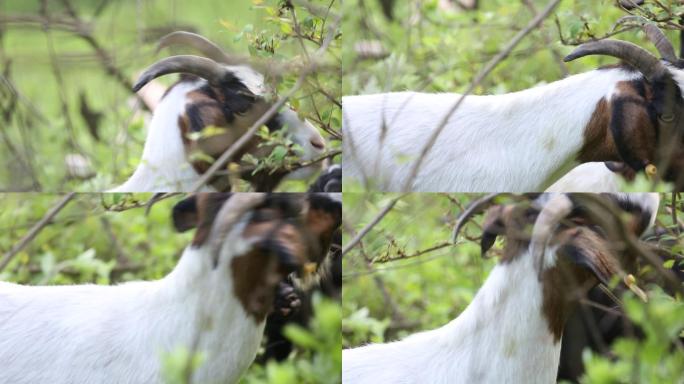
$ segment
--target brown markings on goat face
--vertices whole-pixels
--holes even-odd
[[[322,250],[327,250],[332,241],[333,236],[337,227],[335,220],[337,220],[330,215],[322,211],[310,209],[307,212],[307,221],[309,224],[309,228],[314,235],[318,237],[320,245],[319,248],[323,248]],[[325,257],[325,253],[318,251],[314,261],[317,263],[321,263],[323,258]]]
[[[234,293],[243,307],[246,313],[254,318],[257,323],[261,323],[270,312],[275,296],[275,291],[274,287],[279,283],[286,274],[279,269],[274,259],[268,254],[257,250],[253,250],[246,254],[233,259],[230,266],[234,283]]]
[[[197,229],[192,242],[192,246],[199,247],[205,244],[209,237],[210,232],[217,215],[220,211],[221,207],[230,196],[230,193],[200,193],[196,195],[197,217]]]
[[[499,235],[504,235],[506,242],[500,262],[510,262],[514,260],[524,252],[522,251],[529,246],[531,232],[537,212],[532,207],[521,205],[500,205],[492,207],[488,210],[483,222],[483,233],[481,243],[481,248],[483,256],[492,246]]]
[[[292,258],[285,264],[282,255],[275,254],[265,249],[255,248],[245,255],[236,257],[231,262],[231,270],[234,283],[234,292],[246,312],[255,319],[257,323],[262,322],[272,309],[278,283],[284,280],[288,274],[301,268],[307,260],[307,247],[301,238],[301,234],[291,226],[285,226],[276,234],[272,234],[284,249],[280,251]],[[262,230],[271,231],[270,225],[259,225],[258,231]]]
[[[228,122],[222,108],[221,101],[210,97],[207,93],[200,91],[192,91],[187,94],[186,112],[179,116],[179,122],[180,132],[186,154],[196,172],[203,175],[210,167],[213,162],[196,155],[208,156],[216,160],[250,128],[267,110],[269,106],[264,100],[257,99],[245,113],[233,113],[233,121]],[[234,159],[241,159],[244,154],[249,153],[258,158],[263,156],[264,149],[259,147],[260,139],[255,136],[235,154]],[[210,126],[220,129],[224,132],[213,132],[200,138],[190,139],[190,133],[200,132],[205,128]],[[217,184],[213,183],[219,190],[223,190],[227,183]],[[213,91],[218,98],[222,95],[219,91]],[[188,116],[191,109],[193,116]]]
[[[542,312],[555,341],[559,343],[565,323],[574,309],[578,301],[582,297],[594,286],[599,282],[606,282],[621,270],[620,263],[615,255],[615,250],[610,248],[608,241],[589,229],[584,227],[565,228],[553,237],[551,246],[558,246],[556,264],[542,272],[541,280],[542,288]]]
[[[257,323],[261,323],[270,312],[275,298],[277,285],[290,273],[302,267],[307,262],[308,246],[304,240],[301,230],[294,225],[275,222],[264,222],[248,226],[242,234],[246,237],[258,237],[269,236],[268,242],[278,242],[281,254],[277,254],[266,248],[257,247],[250,250],[247,254],[233,258],[230,267],[234,284],[234,292],[247,314],[253,317]],[[290,258],[285,263],[283,257]]]
[[[235,293],[246,312],[258,322],[262,322],[271,309],[277,286],[289,273],[301,270],[306,263],[320,263],[329,248],[331,235],[340,226],[341,216],[341,206],[326,203],[322,197],[309,195],[305,203],[293,218],[277,208],[261,208],[254,217],[259,217],[247,225],[243,233],[244,238],[257,238],[260,246],[255,247],[245,255],[235,257],[231,262],[231,272],[233,277]]]

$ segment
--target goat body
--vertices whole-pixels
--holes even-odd
[[[620,175],[610,170],[604,163],[596,162],[582,163],[574,168],[547,188],[545,192],[559,192],[598,193],[616,193],[620,191]]]
[[[235,382],[255,357],[263,332],[264,322],[256,323],[247,314],[233,293],[231,274],[226,272],[226,260],[222,261],[223,268],[213,268],[205,249],[188,247],[174,271],[159,281],[125,283],[117,286],[86,285],[37,287],[0,282],[0,358],[3,362],[0,379],[4,383],[143,383],[162,382],[161,356],[165,353],[171,353],[180,348],[201,353],[205,361],[192,378],[197,382]],[[250,244],[238,237],[241,229],[238,225],[228,238],[231,254],[238,255],[248,250]]]
[[[586,130],[601,99],[610,100],[619,82],[627,82],[642,77],[639,73],[620,68],[608,68],[575,75],[553,83],[509,94],[484,96],[467,96],[461,105],[450,118],[431,151],[427,153],[421,169],[410,188],[415,191],[438,192],[500,192],[540,191],[552,181],[569,170],[577,161],[577,157],[585,142]],[[419,154],[432,132],[461,95],[400,92],[394,93],[344,97],[343,102],[344,157],[344,177],[359,182],[368,178],[377,178],[378,187],[383,190],[397,191],[402,189]],[[606,158],[591,161],[613,160]]]

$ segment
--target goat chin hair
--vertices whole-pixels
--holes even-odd
[[[415,333],[401,340],[382,344],[372,344],[343,350],[343,384],[393,383],[418,384],[522,383],[543,384],[555,382],[559,362],[564,319],[571,310],[569,292],[610,279],[610,274],[620,274],[621,256],[610,251],[609,241],[590,223],[571,227],[558,225],[561,221],[583,215],[581,195],[563,194],[542,194],[534,199],[522,198],[526,203],[491,206],[483,222],[482,248],[485,253],[499,235],[507,237],[501,258],[466,309],[454,320],[437,329]],[[594,195],[620,210],[630,214],[640,225],[634,229],[635,235],[642,235],[655,219],[660,199],[658,194],[632,193]],[[526,241],[520,241],[524,228],[532,228]],[[585,270],[599,265],[604,268],[588,275]],[[537,214],[530,217],[530,209],[535,209]],[[546,244],[540,253],[538,244]]]

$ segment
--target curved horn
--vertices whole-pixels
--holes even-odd
[[[644,75],[647,80],[652,81],[667,73],[666,67],[653,55],[644,49],[630,42],[607,39],[582,44],[574,50],[574,51],[564,58],[564,62],[568,62],[589,55],[606,55],[615,57],[623,60],[637,69]]]
[[[503,194],[500,193],[491,193],[471,203],[461,214],[457,220],[456,224],[452,232],[451,241],[452,243],[456,241],[458,235],[465,224],[475,215],[484,211],[491,206],[495,204],[495,198]]]
[[[264,193],[236,193],[231,195],[221,208],[216,218],[216,221],[212,230],[212,248],[213,266],[217,267],[220,255],[220,251],[227,235],[242,216],[246,213],[264,202],[267,195]]]
[[[557,226],[566,216],[570,214],[574,207],[572,200],[565,194],[556,194],[551,196],[540,212],[536,220],[532,231],[530,247],[530,251],[533,262],[538,263],[537,265],[540,276],[544,266],[543,259],[546,246],[552,235],[554,230]]]
[[[677,61],[677,57],[674,48],[663,32],[655,25],[650,23],[642,26],[642,27],[648,38],[654,45],[657,49],[662,58],[667,61],[673,63]]]
[[[663,59],[672,63],[678,60],[678,58],[672,45],[662,31],[654,23],[642,16],[631,15],[620,18],[615,24],[614,29],[618,25],[620,25],[630,21],[633,21],[640,26],[648,38],[654,45]]]
[[[226,68],[212,60],[198,56],[188,55],[181,55],[177,56],[172,56],[158,61],[147,68],[141,75],[133,87],[133,91],[136,92],[153,79],[167,74],[176,73],[187,73],[195,75],[205,79],[210,83],[215,84],[219,83],[229,72]]]
[[[157,52],[158,52],[165,48],[172,46],[189,46],[195,49],[207,57],[215,61],[223,63],[231,63],[231,58],[217,45],[201,35],[184,31],[176,31],[163,36],[159,41],[157,47]]]

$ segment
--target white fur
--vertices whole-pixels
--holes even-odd
[[[148,130],[141,161],[131,177],[123,184],[109,191],[112,192],[190,192],[193,185],[198,181],[200,176],[187,160],[177,119],[185,109],[187,93],[206,84],[205,79],[193,82],[183,82],[173,87],[157,106]],[[286,107],[279,115],[288,133],[296,144],[302,147],[303,152],[299,157],[304,161],[311,160],[321,155],[324,150],[314,147],[312,141],[325,142],[318,130],[306,120],[300,119],[295,112]],[[236,75],[252,93],[262,96],[266,93],[262,75],[246,67],[232,67]],[[309,177],[319,169],[315,166],[298,169],[287,177],[297,179],[304,179]],[[212,186],[204,186],[200,191],[216,191]]]
[[[546,189],[546,192],[568,192],[591,193],[601,193],[599,192],[612,193],[620,191],[620,175],[609,170],[603,162],[591,162],[578,165]]]
[[[431,150],[426,157],[420,172],[410,188],[414,191],[439,192],[519,192],[540,191],[573,166],[577,154],[583,143],[584,130],[600,99],[611,95],[617,82],[640,78],[640,74],[619,69],[602,69],[575,75],[559,81],[514,93],[486,96],[468,96],[449,121]],[[343,97],[344,179],[360,182],[367,178],[376,183],[373,187],[387,191],[397,191],[402,189],[417,158],[431,133],[461,95],[451,93],[437,94],[401,92],[371,95]],[[383,122],[387,130],[381,143]]]
[[[240,237],[244,221],[233,227],[223,243],[217,268],[212,268],[212,258],[207,247],[186,248],[177,266],[169,275],[158,281],[132,282],[116,286],[79,285],[69,286],[24,286],[0,282],[0,382],[18,384],[161,383],[160,362],[163,354],[184,348],[190,352],[195,338],[199,337],[197,351],[204,356],[204,362],[194,374],[193,383],[235,383],[254,359],[263,334],[264,322],[257,323],[247,314],[234,294],[230,262],[234,255],[245,254],[251,242]]]
[[[542,287],[531,251],[529,246],[522,255],[513,257],[512,261],[496,265],[469,306],[454,320],[438,329],[414,334],[400,341],[383,344],[374,344],[352,349],[343,350],[343,384],[371,384],[382,383],[405,384],[469,384],[473,383],[494,384],[519,383],[546,384],[555,382],[560,355],[561,341],[556,342],[542,313]],[[659,195],[655,193],[633,193],[629,194],[617,194],[617,198],[635,202],[651,213],[651,226],[655,219],[659,202]],[[543,269],[555,265],[557,247],[546,247]],[[552,200],[554,194],[544,194],[536,202],[542,206]]]
[[[242,65],[236,66],[225,65],[226,68],[230,69],[241,82],[255,95],[259,96],[264,97],[269,90],[265,85],[264,80],[264,76],[254,70],[250,67]]]
[[[540,282],[537,278],[532,258],[526,254],[507,264],[500,264],[495,267],[469,306],[454,320],[440,328],[412,335],[401,341],[384,344],[375,344],[343,351],[343,384],[371,384],[382,383],[405,384],[466,384],[477,383],[516,384],[520,383],[545,384],[554,383],[560,354],[560,342],[556,343],[541,312],[542,299]]]
[[[657,193],[613,193],[619,200],[632,202],[634,204],[641,207],[644,211],[649,213],[650,215],[649,227],[653,226],[657,217],[657,214],[660,202],[660,195]]]
[[[167,95],[161,101],[155,111],[149,126],[141,161],[131,177],[123,184],[115,188],[110,192],[150,192],[189,191],[194,182],[200,177],[187,160],[185,154],[178,120],[180,115],[184,110],[186,102],[186,94],[202,85],[203,81],[183,82],[173,87]],[[214,189],[207,186],[203,190],[210,191]]]

